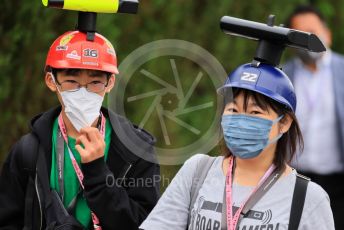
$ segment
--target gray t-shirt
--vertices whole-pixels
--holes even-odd
[[[196,168],[202,155],[197,154],[185,162],[166,190],[156,206],[140,227],[140,229],[151,230],[163,230],[168,229],[179,230],[183,230],[187,229],[187,223],[189,212],[190,194],[192,182]],[[241,220],[238,230],[281,230],[288,229],[288,225],[292,199],[296,177],[296,170],[284,177],[281,177],[259,201],[255,205],[251,210],[248,216]],[[194,206],[191,211],[191,222],[188,229],[193,230],[221,230],[222,205],[225,185],[225,177],[222,170],[223,157],[217,157],[209,171],[200,190]],[[334,223],[328,195],[320,186],[310,181],[308,187],[304,207],[299,227],[302,230],[330,230],[334,229]],[[235,184],[233,186],[233,210],[235,211],[250,194],[254,188],[246,186],[242,186]]]

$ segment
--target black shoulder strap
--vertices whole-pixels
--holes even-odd
[[[194,174],[195,176],[192,181],[192,184],[190,194],[189,214],[188,221],[188,226],[189,226],[191,219],[191,210],[195,202],[198,195],[199,191],[203,184],[208,172],[216,158],[214,157],[210,157],[207,155],[203,155],[199,162],[199,163]]]
[[[297,174],[295,185],[292,202],[288,230],[296,230],[298,229],[303,210],[306,195],[308,183],[309,183],[310,179],[300,174]]]
[[[38,149],[39,143],[37,138],[33,133],[29,133],[22,137],[20,149],[21,151],[22,166],[24,171],[28,171],[30,176],[35,176],[37,158],[38,154]]]
[[[34,193],[35,193],[34,184],[36,168],[36,164],[38,153],[38,149],[39,143],[37,138],[34,134],[30,133],[23,136],[20,142],[20,150],[21,166],[23,171],[26,172],[27,177],[27,181],[25,195],[24,229],[32,229],[32,217]]]

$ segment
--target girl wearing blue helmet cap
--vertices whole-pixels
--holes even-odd
[[[287,76],[279,69],[270,65],[262,64],[247,64],[239,67],[229,76],[223,87],[217,91],[224,96],[224,108],[221,123],[223,134],[223,155],[213,158],[200,154],[195,155],[186,162],[177,174],[149,216],[139,228],[144,229],[169,229],[218,230],[223,229],[234,230],[285,229],[294,230],[299,229],[310,230],[335,229],[328,196],[321,187],[300,175],[288,165],[298,145],[301,149],[303,144],[302,135],[295,115],[296,101],[294,89]]]

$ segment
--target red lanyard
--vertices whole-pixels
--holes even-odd
[[[272,164],[270,167],[261,179],[258,185],[237,211],[233,215],[232,204],[232,191],[233,177],[234,169],[233,171],[234,161],[234,157],[231,157],[229,161],[229,167],[228,172],[226,178],[226,212],[227,230],[235,230],[240,221],[243,216],[242,215],[243,209],[246,208],[249,203],[252,205],[258,201],[261,197],[277,180],[281,174],[275,170],[277,168]],[[259,188],[259,195],[257,191]],[[257,195],[256,198],[252,196]],[[268,182],[268,177],[270,179]],[[244,213],[246,214],[246,210]]]
[[[69,155],[74,169],[82,189],[84,189],[83,180],[84,176],[72,152],[69,147],[68,142],[67,132],[61,113],[58,118],[58,122],[61,133],[64,140],[68,148]],[[100,225],[99,219],[97,217],[93,212],[91,212],[94,230],[100,230],[102,229]],[[101,119],[100,132],[103,137],[105,137],[105,126],[106,120],[103,114],[101,114]]]

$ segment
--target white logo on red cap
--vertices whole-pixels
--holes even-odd
[[[81,56],[79,55],[78,54],[76,50],[73,50],[73,51],[67,54],[66,57],[72,59],[81,60]]]

